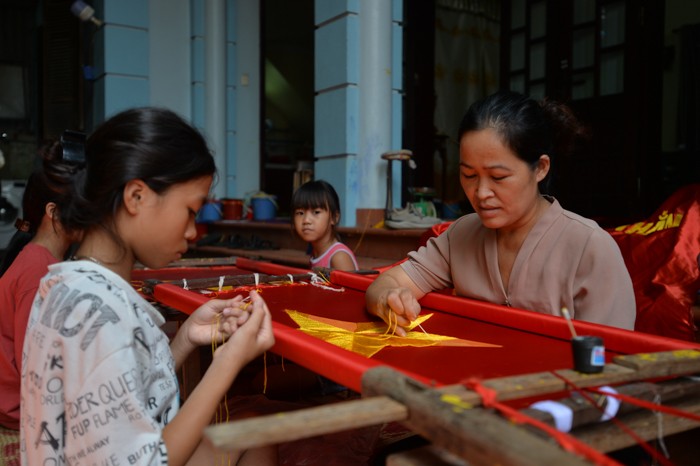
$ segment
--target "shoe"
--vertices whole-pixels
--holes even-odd
[[[393,209],[385,220],[385,226],[394,229],[425,229],[442,222],[442,219],[432,216],[425,216],[413,206],[410,202],[404,209]]]

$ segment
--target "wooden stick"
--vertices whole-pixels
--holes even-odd
[[[565,318],[568,325],[573,338],[577,338],[577,334],[575,329],[569,312],[567,307],[561,307],[561,312],[564,318]]]
[[[235,266],[237,258],[236,256],[231,256],[229,257],[220,257],[198,258],[186,258],[171,262],[165,267],[168,268],[198,267],[205,267],[229,265]],[[133,269],[144,269],[145,267],[140,263],[136,263]]]
[[[585,465],[590,463],[580,457],[572,455],[547,439],[535,436],[494,413],[462,403],[458,400],[447,399],[438,392],[429,388],[386,366],[380,366],[366,372],[363,378],[363,390],[384,394],[406,405],[411,413],[405,424],[417,433],[430,440],[434,445],[443,448],[475,465],[486,464],[528,465],[537,466],[548,464]]]
[[[248,286],[258,284],[265,284],[277,282],[284,282],[292,280],[296,282],[301,281],[309,282],[310,276],[309,272],[303,274],[275,275],[257,274],[257,283],[255,274],[227,275],[223,275],[223,282],[221,277],[198,278],[194,278],[183,280],[166,280],[148,279],[144,281],[142,291],[147,294],[153,294],[153,288],[159,284],[166,283],[184,288],[186,282],[187,287],[193,289],[201,289],[216,288],[220,286],[230,286],[234,287],[243,286]]]
[[[272,415],[245,419],[238,421],[210,426],[205,429],[205,436],[216,447],[221,450],[244,449],[296,440],[344,430],[375,425],[396,420],[407,419],[407,410],[405,406],[387,397],[372,397],[368,398],[337,403],[288,412],[283,412]]]

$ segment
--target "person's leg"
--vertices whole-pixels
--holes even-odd
[[[241,452],[223,452],[215,450],[211,444],[203,440],[188,461],[186,466],[195,466],[208,464],[211,465],[215,464],[236,465],[241,456]]]
[[[19,440],[20,436],[19,431],[0,426],[0,466],[20,466],[20,455]]]
[[[202,441],[192,456],[187,462],[187,466],[212,465],[220,464],[225,465],[254,466],[258,465],[262,466],[273,465],[278,465],[277,445],[263,447],[242,451],[225,452],[216,450],[208,441]]]
[[[237,463],[238,466],[277,465],[279,462],[277,445],[262,447],[245,451]]]

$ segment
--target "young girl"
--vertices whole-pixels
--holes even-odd
[[[20,383],[22,351],[27,323],[30,311],[40,280],[48,272],[48,266],[63,259],[71,243],[79,237],[68,232],[58,223],[58,212],[63,199],[70,197],[72,189],[72,172],[75,167],[71,164],[62,162],[63,147],[58,141],[43,147],[41,155],[44,163],[33,171],[27,181],[22,200],[23,218],[17,221],[17,231],[10,241],[0,268],[0,307],[2,314],[0,321],[0,387],[0,421],[3,437],[16,439],[16,461],[19,462]]]
[[[303,240],[309,243],[311,256],[310,261],[311,267],[323,267],[349,271],[357,270],[359,268],[354,254],[347,246],[340,242],[334,226],[340,221],[340,204],[338,196],[334,188],[328,182],[321,180],[307,182],[297,189],[293,195],[291,205],[295,231]]]
[[[124,111],[103,123],[86,141],[84,167],[77,175],[74,196],[60,211],[61,221],[66,228],[85,232],[73,261],[52,265],[42,282],[31,312],[23,352],[21,400],[21,455],[23,464],[104,464],[155,465],[212,464],[221,457],[199,440],[241,367],[274,344],[269,310],[257,293],[251,293],[251,306],[247,309],[241,297],[209,301],[194,312],[182,325],[170,343],[159,327],[165,321],[159,312],[130,286],[130,272],[136,260],[151,268],[160,268],[181,257],[196,234],[194,217],[208,195],[215,171],[214,160],[201,134],[168,109],[142,108]],[[214,340],[220,344],[199,384],[180,408],[176,371],[196,345],[211,345]],[[231,464],[264,464],[276,461],[274,450],[260,449],[236,453]]]

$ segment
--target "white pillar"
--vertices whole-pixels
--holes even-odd
[[[386,200],[385,194],[387,162],[381,159],[381,154],[392,149],[391,144],[392,115],[391,96],[392,91],[391,68],[392,27],[391,0],[360,0],[360,65],[359,90],[360,88],[358,163],[361,176],[360,184],[364,187],[359,190],[360,196],[357,205],[365,207],[384,207]]]
[[[205,71],[204,78],[205,100],[205,113],[204,124],[207,140],[213,152],[220,179],[214,188],[213,193],[217,198],[226,197],[224,177],[227,172],[226,161],[226,78],[226,38],[225,33],[226,7],[225,0],[206,0],[205,5]]]

